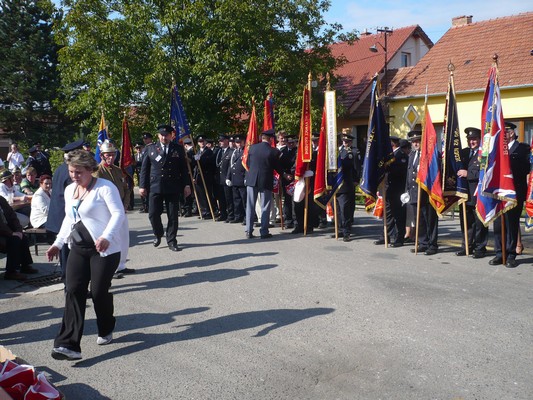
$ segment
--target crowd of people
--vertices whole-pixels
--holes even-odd
[[[113,142],[107,139],[100,146],[101,163],[97,163],[93,154],[81,139],[63,147],[65,161],[52,174],[49,167],[38,166],[47,156],[35,146],[31,148],[24,181],[20,169],[24,157],[17,156],[17,147],[13,145],[8,159],[13,168],[0,171],[0,250],[7,253],[5,279],[25,280],[27,274],[36,273],[23,227],[45,228],[54,237],[46,256],[50,261],[59,258],[65,282],[65,309],[60,331],[55,341],[52,356],[57,359],[77,360],[81,358],[81,342],[87,297],[92,297],[97,317],[99,346],[112,342],[115,323],[113,312],[113,296],[108,291],[117,272],[132,273],[136,271],[125,267],[129,245],[128,223],[125,214],[131,207],[131,185],[122,170],[115,165],[118,151]],[[146,131],[135,147],[135,173],[138,179],[142,213],[147,213],[154,234],[153,246],[159,247],[164,236],[170,251],[181,251],[177,238],[179,217],[197,216],[202,219],[240,225],[246,239],[270,239],[272,224],[279,223],[295,235],[308,234],[328,226],[326,210],[315,202],[313,198],[319,135],[312,136],[312,157],[304,176],[296,176],[298,140],[282,131],[266,130],[261,133],[259,142],[246,149],[244,136],[219,134],[217,147],[209,137],[200,136],[195,139],[186,138],[181,145],[175,139],[175,131],[169,124],[157,127],[157,141]],[[421,131],[410,131],[405,139],[390,137],[394,156],[388,167],[385,185],[385,229],[373,244],[396,248],[415,241],[415,226],[418,231],[418,247],[410,251],[432,256],[438,252],[438,217],[425,191],[420,191],[416,180],[419,167]],[[494,223],[495,255],[488,263],[494,266],[504,263],[509,269],[517,266],[516,258],[520,251],[520,217],[526,196],[530,148],[516,139],[516,126],[509,122],[504,126],[519,205],[504,215],[506,239],[502,241],[500,218]],[[476,214],[476,194],[480,167],[478,157],[481,133],[478,128],[465,128],[468,146],[461,151],[461,165],[456,174],[468,181],[468,197],[460,218],[466,220],[467,238],[455,254],[459,256],[486,257],[489,231]],[[337,161],[343,173],[335,194],[337,226],[343,241],[351,242],[356,199],[356,189],[361,177],[362,159],[349,130],[342,130]],[[29,221],[22,220],[24,206],[13,208],[17,202],[27,203],[30,208]],[[162,213],[167,213],[167,226],[163,226]],[[259,227],[259,236],[254,235],[255,227]],[[299,184],[305,182],[303,195]]]

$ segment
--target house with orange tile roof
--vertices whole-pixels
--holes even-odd
[[[345,63],[334,71],[334,75],[337,80],[333,87],[337,92],[337,102],[345,112],[337,121],[339,131],[344,128],[350,128],[357,139],[360,147],[366,138],[370,103],[371,82],[375,74],[378,73],[382,82],[381,90],[382,94],[389,93],[402,76],[424,56],[434,44],[419,25],[395,29],[383,28],[377,34],[362,33],[359,39],[352,44],[345,42],[333,44],[331,48],[333,56],[343,58]]]
[[[512,16],[477,22],[472,22],[472,16],[457,17],[452,20],[452,26],[427,54],[413,67],[405,71],[402,77],[393,83],[393,87],[389,92],[389,122],[391,134],[404,137],[411,128],[410,124],[418,125],[423,117],[423,105],[427,87],[429,111],[437,131],[442,131],[447,86],[450,74],[448,65],[453,64],[453,70],[460,128],[461,131],[470,126],[480,128],[482,103],[488,77],[488,72],[493,62],[493,55],[497,55],[502,104],[505,119],[514,122],[518,128],[520,140],[530,143],[533,133],[533,11]]]

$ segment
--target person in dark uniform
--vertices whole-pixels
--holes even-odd
[[[507,137],[511,169],[516,193],[517,205],[504,214],[506,239],[506,268],[513,268],[517,266],[516,255],[516,250],[519,231],[519,222],[527,192],[527,176],[530,171],[530,145],[518,142],[515,130],[517,125],[506,121],[505,124],[505,133]],[[495,249],[496,254],[494,258],[489,261],[489,265],[497,265],[502,264],[503,260],[502,255],[501,219],[499,216],[494,222],[494,227]]]
[[[205,145],[207,142],[205,136],[198,136],[197,141],[199,148],[198,152],[194,155],[194,159],[196,162],[196,166],[194,172],[194,178],[200,209],[202,219],[212,219],[213,217],[210,210],[209,203],[214,209],[215,203],[213,193],[213,188],[215,168],[215,157],[213,151]]]
[[[416,225],[417,211],[417,203],[420,202],[420,219],[418,222],[418,249],[411,249],[411,252],[422,252],[426,255],[433,255],[437,253],[438,249],[438,217],[436,212],[430,203],[428,194],[423,190],[420,191],[420,198],[418,198],[418,185],[416,181],[419,167],[421,153],[420,149],[421,131],[412,131],[407,134],[412,145],[412,150],[409,156],[406,184],[406,191],[408,194],[408,204],[411,209],[414,225]]]
[[[215,192],[219,207],[220,213],[219,217],[215,220],[229,222],[235,218],[234,213],[232,188],[226,185],[226,179],[230,165],[232,154],[234,150],[229,148],[229,136],[221,134],[223,135],[219,135],[219,150],[217,151],[215,160],[216,164],[215,187]]]
[[[140,174],[142,166],[143,156],[144,145],[140,142],[138,142],[135,146],[135,152],[134,156],[135,160],[135,174],[137,178],[137,181],[139,184],[140,180]],[[147,201],[146,197],[141,197],[141,206],[139,210],[140,213],[144,213],[147,212]]]
[[[192,193],[186,197],[184,195],[181,202],[182,206],[182,210],[181,215],[187,218],[192,217],[193,213],[193,208],[195,207],[194,200],[194,194]],[[192,141],[189,137],[183,138],[183,144],[188,162],[190,166],[191,173],[194,169],[195,164],[194,155],[194,150]]]
[[[45,225],[47,232],[47,236],[52,244],[60,230],[62,222],[65,216],[65,207],[64,190],[72,182],[68,170],[68,166],[66,161],[57,167],[52,178],[52,185],[53,189],[51,192],[50,206],[48,212],[47,220]],[[62,279],[66,279],[66,264],[69,253],[69,246],[63,246],[58,257],[62,275]],[[79,149],[82,149],[84,141],[81,139],[66,145],[60,150],[64,151],[65,157],[68,152]]]
[[[230,159],[230,165],[227,172],[226,179],[226,185],[232,189],[232,193],[234,212],[234,219],[229,221],[229,223],[243,223],[246,215],[246,195],[245,176],[246,170],[242,164],[242,160],[244,140],[243,136],[235,136],[234,138],[235,148]]]
[[[246,237],[250,239],[254,238],[253,231],[255,215],[255,205],[257,201],[258,194],[261,193],[261,213],[260,222],[261,220],[260,235],[261,239],[267,239],[273,236],[269,232],[269,219],[271,211],[274,169],[280,174],[281,168],[279,162],[279,157],[280,153],[278,149],[271,146],[271,139],[275,134],[274,128],[262,132],[261,138],[261,142],[251,146],[249,150],[247,162],[248,170],[245,177],[245,184],[247,188],[246,225]]]
[[[481,134],[481,130],[473,127],[468,127],[464,130],[467,136],[469,146],[461,150],[460,155],[463,168],[458,171],[458,176],[467,178],[468,188],[468,198],[466,202],[466,220],[469,252],[473,258],[483,258],[486,253],[486,247],[488,240],[488,228],[485,227],[475,212],[477,200],[476,192],[479,180],[480,165],[478,156]],[[464,223],[463,208],[460,206],[460,222],[462,237],[461,249],[455,253],[458,256],[466,256],[466,249],[464,237]]]
[[[37,178],[44,174],[52,175],[51,166],[49,161],[47,157],[41,152],[39,150],[38,146],[32,146],[28,151],[30,155],[27,159],[27,163],[26,167],[33,167],[37,172]]]
[[[400,149],[400,138],[393,136],[390,137],[393,153],[394,160],[387,168],[387,176],[385,198],[385,208],[387,223],[387,232],[389,241],[389,247],[397,248],[403,246],[405,237],[406,225],[406,210],[401,201],[401,196],[404,192],[406,183],[408,162],[409,157]],[[376,240],[373,244],[382,245],[385,243],[384,233],[382,232],[380,239]]]
[[[307,229],[305,232],[306,235],[314,233],[314,228],[319,226],[318,213],[317,208],[319,208],[314,201],[314,185],[317,161],[318,143],[319,134],[313,133],[312,138],[313,139],[312,146],[312,157],[307,170],[302,179],[306,179],[306,185],[309,185],[308,190],[306,187],[306,192],[308,197],[307,224]],[[291,234],[300,234],[304,233],[305,219],[305,194],[303,200],[298,202],[294,201],[294,209],[296,220],[295,228],[291,232]],[[296,169],[296,165],[294,165],[294,172]]]
[[[175,251],[182,250],[178,247],[176,237],[178,228],[179,206],[179,193],[183,190],[185,198],[191,193],[190,182],[187,169],[185,151],[181,145],[171,140],[172,127],[167,125],[160,125],[158,129],[159,133],[159,142],[147,146],[141,170],[140,191],[141,196],[145,196],[149,187],[149,217],[155,237],[152,244],[156,247],[160,245],[164,230],[161,218],[164,203],[167,212],[168,222],[166,232],[166,239],[170,250]]]
[[[280,164],[282,169],[281,182],[283,189],[283,216],[285,228],[289,229],[294,228],[294,221],[295,215],[293,199],[292,195],[285,189],[294,181],[294,175],[297,152],[296,139],[292,136],[282,136],[285,140],[282,142],[286,144],[280,148],[281,155],[280,156]]]
[[[353,220],[355,209],[355,188],[360,179],[361,165],[360,153],[356,147],[352,147],[354,137],[347,132],[343,132],[341,138],[343,142],[338,155],[343,173],[343,182],[336,195],[339,214],[339,226],[345,243],[351,241],[351,235]]]

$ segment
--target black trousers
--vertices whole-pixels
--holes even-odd
[[[406,230],[406,207],[401,202],[400,197],[401,193],[387,192],[386,195],[386,206],[384,212],[386,212],[387,224],[387,231],[389,242],[403,244]],[[384,240],[384,233],[382,233],[379,238]]]
[[[244,221],[246,214],[246,205],[247,191],[245,186],[234,186],[232,187],[234,210],[234,219],[240,221]]]
[[[307,225],[307,232],[312,232],[314,228],[318,226],[318,219],[317,206],[313,199],[313,188],[310,188],[308,195],[308,202]],[[294,202],[294,207],[296,218],[296,225],[299,230],[304,230],[305,210],[305,198],[300,202]]]
[[[520,220],[523,207],[523,200],[518,200],[517,205],[504,214],[506,241],[506,259],[516,259],[516,250]],[[498,217],[494,222],[493,226],[494,226],[495,251],[497,257],[502,257],[502,238],[501,232],[502,228],[501,223],[501,217]]]
[[[228,206],[227,201],[225,194],[224,187],[226,185],[224,185],[216,183],[214,185],[214,194],[218,209],[220,214],[219,217],[225,220],[228,216],[227,209]]]
[[[419,230],[421,225],[424,224],[423,234],[419,232],[419,246],[424,247],[433,250],[438,250],[438,216],[435,210],[428,201],[420,207],[420,216],[421,218],[419,226]]]
[[[347,236],[351,234],[351,229],[353,222],[353,218],[355,210],[355,193],[342,193],[337,195],[337,201],[339,214],[339,226],[343,236]]]
[[[16,272],[19,268],[30,266],[33,262],[29,248],[29,242],[27,237],[23,234],[22,239],[16,236],[6,236],[6,272]]]
[[[226,201],[227,219],[232,221],[235,217],[234,209],[233,194],[232,188],[224,184],[223,186],[225,201]]]
[[[475,206],[470,205],[466,205],[466,218],[468,242],[468,247],[471,252],[478,251],[486,252],[486,246],[488,242],[488,228],[484,226],[480,219],[478,217],[475,211]],[[464,226],[463,222],[464,218],[463,213],[463,207],[460,205],[460,223],[462,235],[462,240],[461,245],[463,250],[466,249],[464,237]]]
[[[158,237],[163,237],[165,232],[163,226],[161,216],[163,212],[163,203],[165,206],[168,219],[166,233],[166,239],[168,244],[173,244],[177,243],[176,236],[177,236],[179,212],[179,195],[175,193],[159,194],[161,193],[150,193],[149,198],[149,220],[150,220],[154,235]]]
[[[70,252],[67,263],[67,276],[65,291],[65,308],[60,330],[54,342],[54,347],[64,347],[74,351],[81,351],[80,343],[83,334],[88,286],[91,281],[91,293],[97,320],[98,336],[105,336],[111,333],[114,329],[116,321],[114,315],[113,295],[109,291],[114,273],[118,266],[120,259],[120,251],[102,258],[94,247],[88,248],[73,245]]]

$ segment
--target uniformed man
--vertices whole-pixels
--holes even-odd
[[[236,147],[231,155],[230,166],[227,172],[226,181],[227,186],[231,187],[234,207],[234,219],[229,221],[229,223],[243,223],[246,215],[246,195],[245,176],[246,170],[242,164],[242,159],[244,142],[244,138],[238,135],[234,137]]]
[[[231,157],[234,150],[229,147],[229,136],[222,134],[219,137],[219,149],[216,155],[215,161],[216,165],[215,185],[215,196],[218,202],[218,206],[220,214],[216,220],[221,221],[229,222],[234,219],[233,193],[231,187],[226,185],[226,178],[230,167]]]
[[[194,159],[194,150],[192,140],[189,136],[183,139],[183,145],[186,153],[187,161],[190,165],[190,172],[194,171],[196,161]],[[183,196],[182,203],[182,210],[181,215],[187,218],[192,217],[193,213],[193,209],[195,206],[194,199],[194,195],[192,192],[188,197]]]
[[[418,222],[418,249],[411,249],[411,252],[423,253],[426,255],[433,255],[437,253],[438,249],[438,217],[436,212],[430,203],[428,195],[424,190],[420,191],[420,198],[418,198],[418,184],[416,181],[419,167],[421,152],[420,147],[421,135],[421,131],[412,131],[408,133],[408,137],[412,145],[412,150],[409,157],[406,184],[406,191],[408,194],[408,203],[412,220],[413,229],[416,223],[417,213],[417,203],[420,202],[420,219]]]
[[[283,189],[283,216],[285,228],[289,229],[294,228],[295,213],[293,199],[292,195],[286,189],[294,180],[295,165],[297,153],[297,139],[293,136],[288,136],[284,135],[278,135],[278,140],[284,144],[280,149],[281,154],[280,157],[280,164],[282,169],[281,182]]]
[[[215,173],[215,157],[212,149],[207,146],[207,138],[203,136],[199,136],[197,139],[197,143],[199,147],[198,152],[193,156],[196,163],[193,176],[199,203],[201,219],[212,219],[214,215],[211,215],[210,204],[214,213],[215,202],[213,194],[214,175]]]
[[[393,161],[387,168],[387,176],[385,198],[385,207],[389,247],[397,248],[403,246],[405,237],[406,215],[406,211],[401,201],[401,196],[405,190],[408,162],[408,156],[400,149],[400,138],[393,136],[390,137],[393,153]],[[381,237],[373,244],[382,245],[385,243],[383,231]]]
[[[467,127],[464,131],[467,135],[468,143],[468,147],[461,150],[460,155],[463,168],[458,171],[458,176],[466,178],[468,185],[468,198],[466,202],[466,218],[469,254],[474,258],[481,258],[485,256],[488,239],[488,228],[485,227],[475,212],[477,200],[476,192],[479,180],[480,165],[478,156],[481,134],[481,130],[473,127]],[[463,208],[460,206],[460,223],[462,235],[462,248],[454,254],[458,256],[466,256],[466,249],[464,237],[464,223]]]
[[[338,155],[343,173],[343,183],[337,192],[336,196],[339,214],[339,226],[345,243],[351,241],[351,235],[353,220],[355,209],[355,188],[360,179],[361,165],[360,153],[357,148],[352,146],[354,137],[346,131],[343,131],[341,138],[342,144]]]
[[[506,268],[513,268],[517,266],[516,255],[516,251],[520,218],[527,193],[527,176],[530,171],[530,146],[525,143],[519,143],[515,131],[516,125],[505,120],[505,133],[507,137],[511,170],[515,187],[517,203],[516,207],[512,208],[504,214],[506,239]],[[488,262],[491,265],[497,265],[502,264],[503,260],[502,255],[501,218],[497,218],[494,222],[494,231],[496,256]]]
[[[164,232],[161,216],[164,203],[167,211],[168,222],[166,232],[166,239],[170,250],[175,251],[182,250],[178,247],[176,237],[178,228],[179,206],[179,193],[183,191],[185,198],[191,194],[190,180],[188,174],[184,149],[181,145],[170,140],[170,135],[174,128],[168,125],[159,125],[158,130],[159,142],[147,146],[141,170],[140,192],[141,196],[146,196],[149,188],[149,217],[155,237],[152,243],[155,247],[159,246]]]

